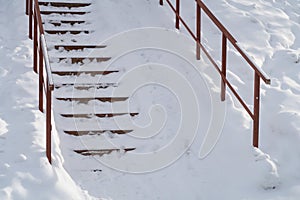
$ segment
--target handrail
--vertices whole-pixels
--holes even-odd
[[[225,99],[225,95],[226,85],[231,90],[234,95],[241,104],[245,110],[249,115],[253,121],[253,146],[258,147],[259,137],[259,119],[260,97],[260,78],[267,84],[271,84],[271,80],[267,77],[265,73],[256,66],[238,44],[236,39],[232,35],[207,7],[202,0],[195,0],[197,8],[196,11],[196,35],[190,28],[180,15],[180,0],[176,0],[176,7],[169,0],[166,1],[175,14],[175,27],[179,30],[180,26],[179,22],[181,22],[195,41],[197,45],[196,50],[196,59],[200,60],[201,48],[205,54],[220,75],[222,80],[221,83],[221,100],[224,101]],[[227,40],[231,41],[230,42],[248,64],[254,71],[254,107],[252,112],[245,102],[232,85],[226,77],[227,67]],[[218,28],[222,33],[222,63],[220,68],[217,63],[202,44],[201,41],[201,17],[202,9],[209,18]],[[160,5],[163,5],[163,0],[159,0]]]
[[[38,0],[26,0],[26,15],[28,12],[29,18],[29,38],[33,40],[33,70],[39,74],[39,111],[44,112],[44,92],[46,97],[45,99],[46,103],[46,156],[51,164],[51,139],[52,123],[51,119],[52,105],[52,92],[55,87],[53,80],[50,62],[48,53],[47,49],[47,45],[44,34],[44,29],[40,9]],[[44,67],[46,72],[45,79],[44,76]]]
[[[38,2],[38,0],[33,0],[35,1],[34,6],[34,10],[36,14],[37,21],[38,27],[39,25],[40,34],[44,34],[43,22],[42,21],[40,9]]]
[[[50,64],[49,57],[47,49],[47,46],[44,34],[41,34],[40,38],[41,40],[41,45],[43,52],[45,62],[45,66],[47,77],[47,85],[49,85],[49,86],[53,91],[54,86],[54,82],[53,82],[51,66]]]

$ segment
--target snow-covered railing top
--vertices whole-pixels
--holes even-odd
[[[174,12],[175,14],[175,26],[178,30],[180,27],[180,22],[184,26],[195,41],[197,45],[196,50],[196,57],[199,61],[201,50],[202,50],[221,76],[222,81],[221,86],[221,100],[224,101],[225,100],[226,86],[231,90],[234,95],[252,119],[253,121],[253,146],[258,147],[259,139],[259,121],[260,99],[260,80],[263,80],[266,84],[270,84],[271,80],[266,76],[264,72],[257,67],[240,47],[237,42],[237,41],[232,35],[207,7],[202,0],[195,0],[197,9],[196,10],[196,33],[194,33],[184,20],[180,14],[180,0],[176,0],[175,7],[169,0],[165,0]],[[253,111],[250,109],[242,98],[226,77],[227,59],[227,39],[239,53],[242,57],[250,66],[254,71],[254,102]],[[202,10],[206,15],[218,28],[222,34],[222,55],[221,68],[217,63],[202,44],[201,39],[201,16]],[[159,0],[160,5],[163,5],[163,0]]]

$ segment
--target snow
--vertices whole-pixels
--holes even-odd
[[[219,80],[207,58],[197,61],[194,56],[194,45],[183,28],[179,31],[174,30],[174,15],[167,5],[159,6],[157,1],[153,0],[111,1],[113,0],[92,1],[91,12],[86,17],[89,21],[87,27],[95,30],[90,36],[83,34],[76,35],[78,42],[94,42],[98,44],[107,44],[108,48],[95,51],[75,51],[68,55],[94,55],[99,54],[117,57],[109,62],[109,66],[90,63],[86,69],[92,70],[100,67],[121,70],[121,74],[112,74],[103,79],[97,75],[91,79],[86,73],[77,78],[70,76],[69,82],[83,83],[89,81],[98,82],[99,78],[107,84],[120,80],[119,89],[92,89],[75,93],[73,88],[62,88],[55,91],[53,96],[68,95],[84,96],[92,93],[123,94],[134,92],[128,104],[131,110],[141,112],[132,121],[122,116],[115,118],[119,126],[135,127],[138,131],[131,133],[128,137],[105,134],[100,138],[104,141],[95,141],[96,136],[80,139],[62,133],[63,126],[71,129],[74,124],[79,129],[93,123],[109,128],[112,122],[110,118],[98,119],[93,117],[84,121],[62,120],[58,114],[70,111],[80,113],[92,107],[94,112],[112,109],[109,104],[96,101],[89,102],[90,106],[83,104],[73,105],[69,101],[66,105],[54,100],[55,128],[53,134],[53,166],[49,164],[45,156],[45,116],[37,110],[37,76],[32,70],[32,41],[27,38],[27,17],[24,13],[24,5],[15,0],[7,1],[2,0],[0,10],[0,24],[2,28],[0,35],[0,95],[1,99],[0,114],[0,199],[152,199],[264,199],[287,200],[300,198],[300,63],[300,0],[272,0],[260,1],[232,0],[204,1],[218,18],[227,27],[250,57],[271,79],[271,85],[261,84],[261,108],[260,149],[252,148],[252,123],[250,118],[230,92],[226,93],[226,103],[219,102]],[[253,73],[230,44],[228,51],[228,77],[251,108],[252,107]],[[126,146],[138,148],[135,154],[121,152],[94,159],[75,154],[72,149],[84,146],[103,146],[113,144],[121,148],[125,141]],[[203,41],[215,58],[220,62],[220,32],[203,16]],[[190,26],[194,27],[194,3],[182,0],[182,14]],[[185,128],[198,127],[196,132],[181,130],[180,124],[189,124]],[[46,39],[49,44],[56,41],[55,35],[47,35]],[[216,128],[213,138],[205,134],[212,127]],[[114,103],[113,109],[124,109],[124,103]],[[53,68],[67,67],[52,60]],[[150,34],[142,39],[138,34],[146,30]],[[52,49],[49,54],[55,57],[59,51]],[[218,124],[210,124],[213,117],[217,117]],[[70,34],[62,36],[66,41],[70,40]],[[54,75],[54,80],[59,82],[61,77]],[[178,42],[170,43],[175,36]],[[170,145],[170,141],[176,144],[175,148]],[[45,17],[55,19],[55,15]],[[86,67],[75,66],[82,70]],[[168,156],[161,150],[166,150]]]

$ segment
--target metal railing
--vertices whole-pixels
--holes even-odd
[[[201,49],[202,50],[221,76],[221,100],[224,101],[225,100],[226,86],[228,87],[249,115],[253,121],[253,146],[258,147],[259,143],[259,124],[260,102],[260,80],[263,80],[265,84],[270,84],[270,79],[261,71],[258,68],[250,59],[246,54],[239,46],[236,40],[201,0],[195,0],[196,6],[196,35],[183,19],[180,14],[180,0],[176,0],[175,7],[169,0],[165,0],[174,12],[175,14],[175,26],[178,30],[180,27],[180,21],[184,27],[185,27],[196,43],[196,59],[200,60]],[[253,111],[250,109],[242,98],[237,92],[229,81],[226,77],[227,65],[227,41],[229,41],[242,57],[254,71],[254,93],[253,97],[254,101]],[[221,67],[219,67],[217,63],[202,44],[201,41],[201,15],[202,13],[206,14],[209,19],[218,27],[222,34],[222,50]],[[159,0],[160,5],[163,5],[163,0]]]
[[[46,97],[45,99],[46,103],[46,156],[51,164],[51,142],[52,118],[51,114],[52,110],[52,91],[54,90],[54,86],[49,58],[47,50],[47,46],[44,34],[44,30],[38,0],[26,0],[26,14],[29,15],[29,38],[33,40],[33,70],[39,74],[39,110],[44,113],[44,92]]]
[[[263,80],[266,84],[270,84],[270,79],[256,66],[239,46],[233,36],[229,32],[207,7],[201,0],[196,0],[196,35],[190,28],[180,15],[180,0],[176,0],[175,8],[169,0],[165,0],[169,5],[175,14],[175,27],[179,30],[181,22],[195,41],[197,45],[196,50],[196,59],[200,60],[201,50],[202,50],[221,76],[221,100],[225,101],[226,85],[231,91],[252,119],[253,121],[253,146],[258,147],[259,141],[259,122],[260,100],[260,80]],[[33,40],[33,70],[39,74],[39,109],[42,113],[44,110],[44,94],[45,92],[46,110],[46,156],[51,164],[51,136],[52,124],[51,120],[52,118],[51,114],[52,110],[52,91],[54,90],[54,86],[45,37],[44,35],[44,31],[38,0],[26,0],[26,13],[29,17],[29,38]],[[253,113],[226,77],[227,63],[227,41],[229,41],[254,71],[254,104]],[[202,44],[201,41],[201,15],[203,11],[222,33],[222,52],[221,69],[216,62]],[[159,0],[160,5],[163,5],[163,0]]]

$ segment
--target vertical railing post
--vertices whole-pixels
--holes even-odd
[[[200,48],[201,40],[201,8],[197,1],[196,3],[196,23],[197,35],[196,54],[196,59],[199,60],[200,60],[201,56]]]
[[[162,7],[163,3],[163,0],[159,0],[159,3]]]
[[[179,27],[180,18],[179,20],[180,12],[180,0],[176,0],[176,19],[175,26],[178,30],[180,26]]]
[[[29,4],[28,0],[26,0],[26,3],[25,12],[27,16],[29,14],[28,9],[29,11]]]
[[[33,11],[33,0],[27,0],[29,1],[28,4],[28,10],[29,24],[29,38],[32,39],[32,25]]]
[[[34,72],[38,73],[37,72],[37,68],[38,56],[38,48],[37,50],[38,42],[38,38],[37,34],[38,36],[37,27],[38,29],[37,18],[36,13],[35,11],[33,15],[34,21],[34,26],[33,41],[33,68]]]
[[[222,71],[223,77],[221,77],[221,101],[224,101],[226,96],[226,81],[225,83],[226,76],[227,60],[227,39],[224,33],[222,35]]]
[[[43,86],[44,82],[43,77],[43,52],[41,39],[40,38],[39,45],[39,109],[42,113],[43,111]]]
[[[52,128],[51,121],[51,112],[52,96],[51,92],[52,92],[50,87],[47,83],[46,96],[46,155],[50,164],[52,163],[51,156],[51,132]]]
[[[260,78],[258,74],[258,73],[255,72],[254,83],[254,112],[253,117],[254,115],[253,122],[253,145],[254,147],[258,147],[259,143],[259,119],[260,101]]]

